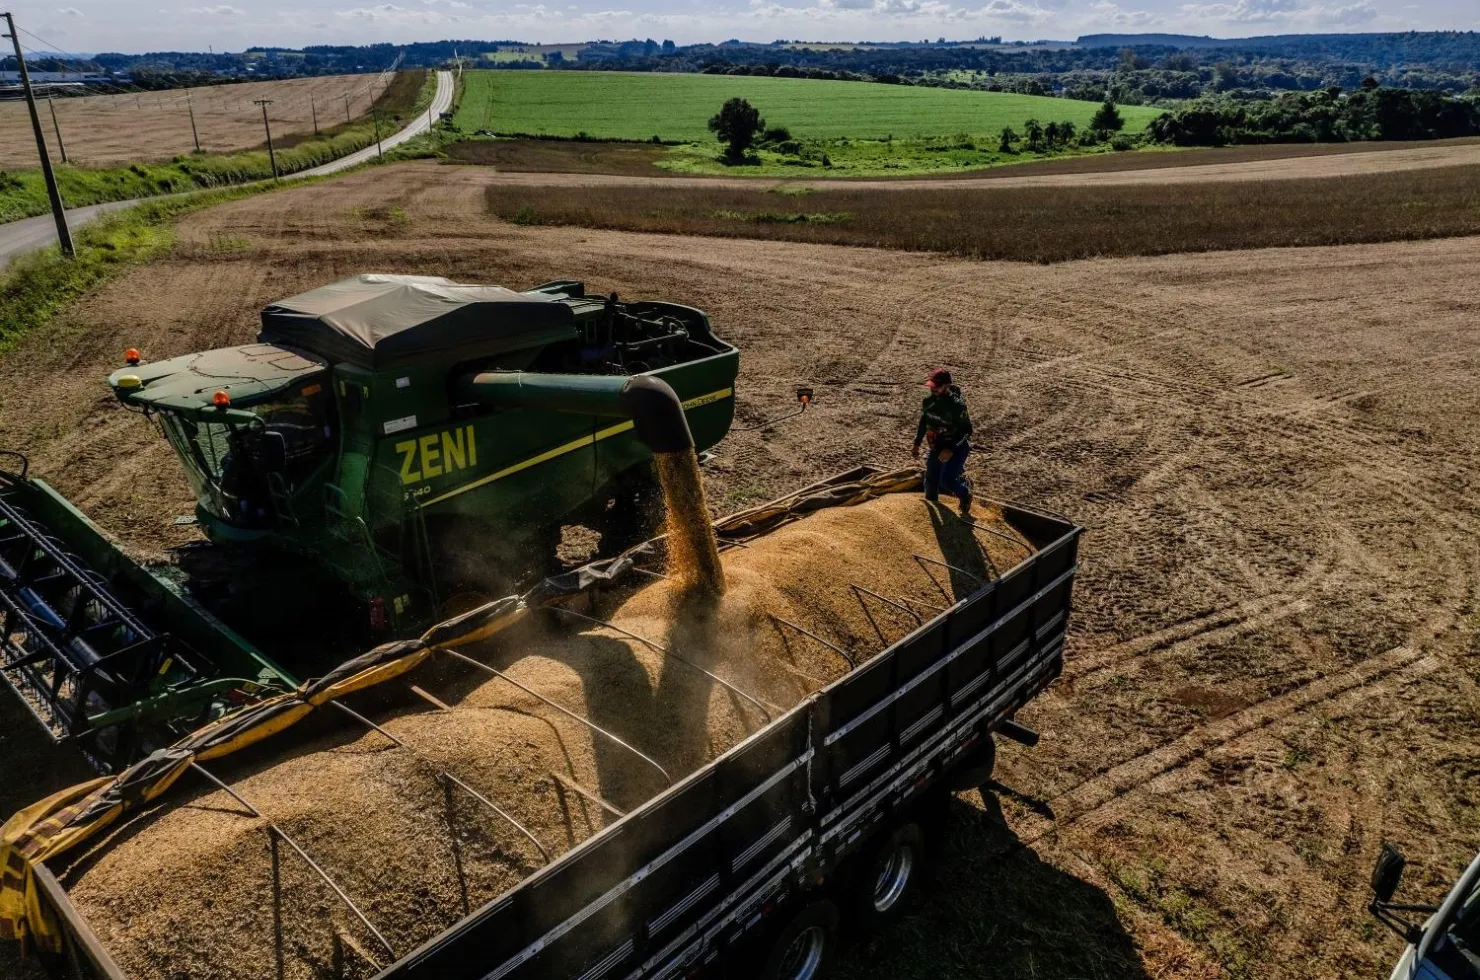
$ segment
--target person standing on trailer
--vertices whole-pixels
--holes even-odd
[[[973,430],[968,407],[949,371],[942,368],[932,371],[926,383],[930,393],[923,399],[921,416],[911,454],[918,459],[923,442],[928,446],[924,477],[924,493],[927,501],[935,502],[943,491],[958,498],[962,516],[970,516],[973,497],[970,482],[965,473],[965,464],[971,448],[969,440]]]

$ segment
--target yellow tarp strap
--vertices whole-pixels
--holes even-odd
[[[220,743],[207,746],[181,756],[128,800],[122,798],[100,810],[123,775],[99,778],[59,792],[14,814],[0,829],[0,939],[32,942],[51,953],[61,951],[60,926],[42,899],[34,881],[34,866],[75,848],[106,830],[127,810],[159,798],[196,761],[207,761],[233,754],[288,729],[321,706],[339,698],[393,680],[421,666],[434,652],[482,641],[521,619],[528,609],[521,604],[484,622],[476,613],[485,612],[488,606],[439,625],[440,631],[465,619],[468,629],[433,644],[417,646],[400,658],[373,665],[308,696],[309,684],[222,717],[185,737],[177,744],[210,742],[211,732],[228,728],[243,711],[262,711],[268,705],[293,704],[284,710],[266,713],[264,720]],[[91,819],[78,822],[84,813]]]
[[[34,881],[33,867],[100,834],[128,809],[153,801],[166,792],[194,761],[211,761],[242,750],[293,726],[317,708],[338,698],[400,677],[424,663],[434,652],[480,642],[520,620],[529,608],[520,601],[501,614],[490,615],[501,599],[434,627],[406,655],[368,667],[310,695],[309,684],[220,718],[181,740],[176,746],[193,744],[205,746],[181,755],[132,796],[109,795],[123,777],[104,777],[66,789],[16,813],[0,829],[0,939],[32,940],[45,950],[60,950],[60,927],[42,902]],[[824,507],[854,505],[884,494],[918,489],[922,476],[917,468],[871,475],[855,484],[817,489],[816,493],[745,511],[715,525],[730,534],[768,527],[794,513],[800,514]],[[241,713],[277,704],[292,705],[280,711],[264,711],[264,720],[218,744],[208,745],[212,731],[228,729]]]
[[[37,832],[42,825],[54,822],[58,815],[71,811],[78,802],[86,799],[98,788],[111,782],[110,777],[103,777],[58,792],[15,813],[0,828],[0,938],[23,942],[29,937],[44,949],[59,949],[59,931],[55,920],[46,913],[40,901],[33,874],[35,859],[31,857],[40,843]]]

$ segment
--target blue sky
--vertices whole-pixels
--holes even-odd
[[[716,4],[689,0],[546,0],[542,2],[488,2],[484,0],[31,0],[16,0],[12,8],[20,25],[59,47],[72,51],[194,49],[238,50],[260,44],[357,43],[465,38],[508,38],[547,43],[605,38],[653,37],[687,43],[728,39],[887,40],[1003,35],[1006,39],[1073,38],[1083,33],[1157,31],[1234,37],[1276,33],[1480,29],[1480,3],[1475,0],[1203,0],[725,0]]]

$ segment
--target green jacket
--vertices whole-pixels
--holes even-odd
[[[971,435],[973,430],[968,407],[961,395],[959,387],[953,384],[944,396],[929,395],[923,399],[922,414],[917,430],[915,445],[919,445],[931,434],[931,445],[943,448],[954,447]]]

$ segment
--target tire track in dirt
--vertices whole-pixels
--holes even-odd
[[[1437,658],[1405,645],[1359,663],[1340,675],[1329,676],[1225,718],[1199,727],[1175,740],[1100,773],[1045,802],[1054,815],[1052,827],[1024,840],[1029,846],[1138,791],[1144,791],[1154,781],[1186,767],[1209,752],[1257,730],[1269,728],[1286,719],[1354,691],[1361,698],[1368,698],[1393,686],[1388,677],[1416,665],[1414,677],[1429,674],[1441,664]],[[1166,791],[1170,785],[1162,784],[1158,789]]]
[[[1211,721],[1149,751],[1112,766],[1051,797],[1046,804],[1054,814],[1054,825],[1031,839],[1035,842],[1174,772],[1185,770],[1189,763],[1253,731],[1270,728],[1281,721],[1353,691],[1363,691],[1361,699],[1391,688],[1387,676],[1415,665],[1422,667],[1409,680],[1431,673],[1440,666],[1440,659],[1425,649],[1455,629],[1473,603],[1475,592],[1474,560],[1457,553],[1437,550],[1442,567],[1440,581],[1449,584],[1450,601],[1436,607],[1402,644],[1354,664],[1338,674],[1327,675],[1252,706],[1226,718]],[[1219,631],[1215,629],[1160,647],[1166,651]]]
[[[1313,599],[1288,590],[1236,603],[1184,622],[1145,635],[1089,655],[1075,653],[1064,674],[1065,681],[1077,682],[1102,671],[1119,667],[1128,662],[1161,653],[1183,653],[1223,642],[1234,636],[1249,633],[1310,609]]]
[[[1214,750],[1227,748],[1252,735],[1265,733],[1295,715],[1320,707],[1324,715],[1331,718],[1349,716],[1362,704],[1403,689],[1437,672],[1442,666],[1441,657],[1406,651],[1364,662],[1360,671],[1315,691],[1306,691],[1295,703],[1278,705],[1217,732],[1217,737],[1172,744],[1159,758],[1142,757],[1122,775],[1119,770],[1112,771],[1117,777],[1111,785],[1097,785],[1087,792],[1077,789],[1062,801],[1050,801],[1051,808],[1057,802],[1069,809],[1068,817],[1056,817],[1056,826],[1034,841],[1079,824],[1087,824],[1083,829],[1090,833],[1120,817],[1144,794],[1169,795],[1187,787],[1189,780],[1199,778],[1188,768]]]

